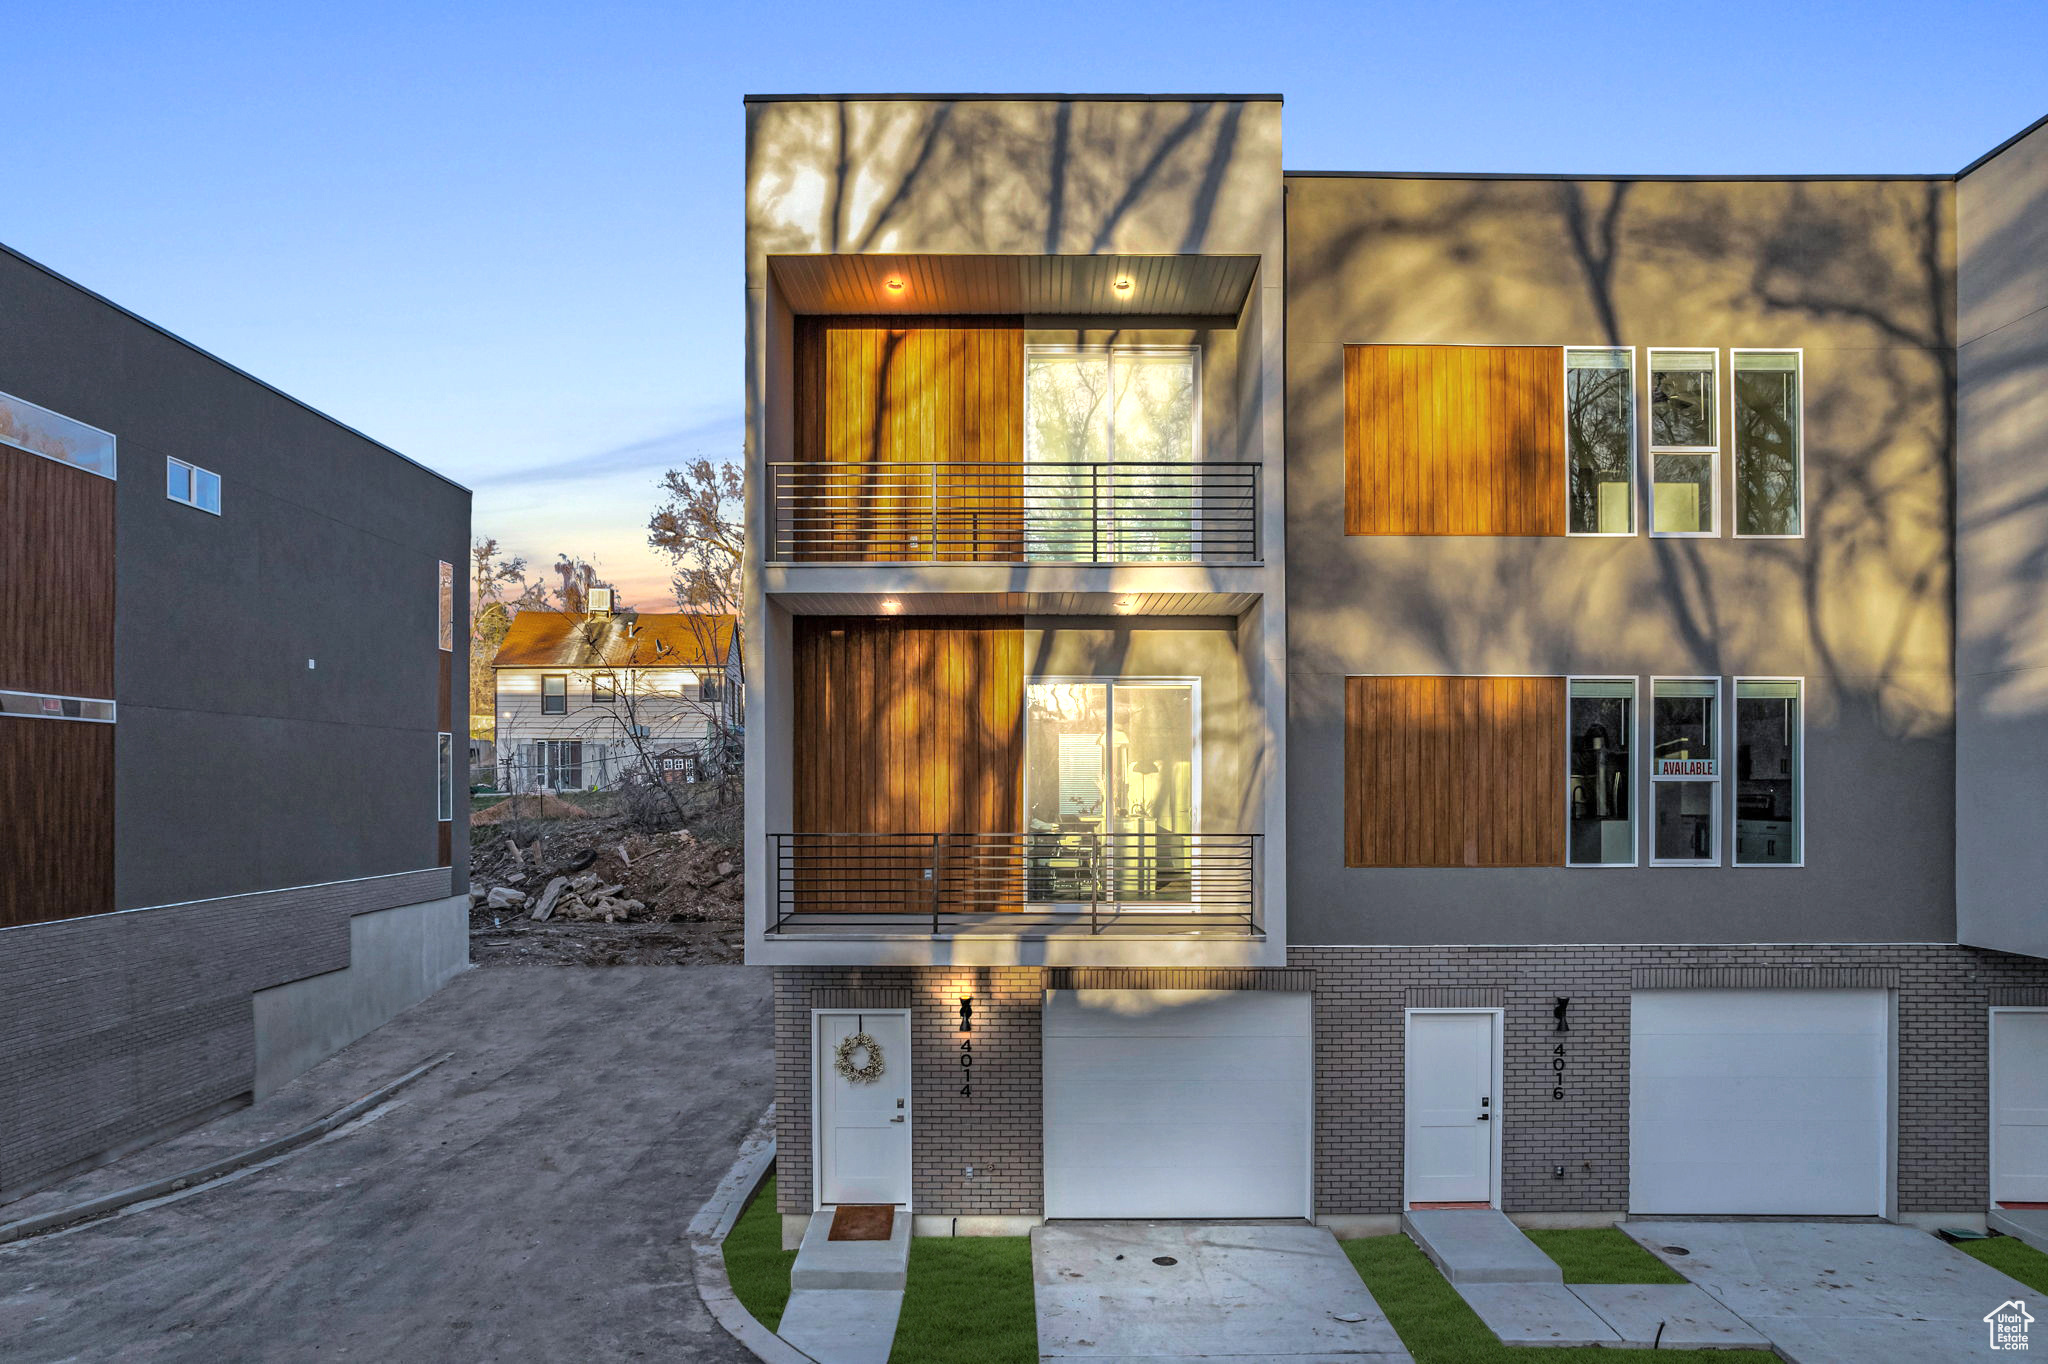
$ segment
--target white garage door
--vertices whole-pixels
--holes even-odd
[[[1882,1215],[1888,1122],[1888,995],[1883,991],[1674,990],[1641,992],[1633,996],[1631,1049],[1630,1212],[1659,1214]]]
[[[1048,991],[1044,1016],[1045,1177],[1048,1218],[1231,1218],[1308,1216],[1312,1068],[1309,994],[1281,991]]]

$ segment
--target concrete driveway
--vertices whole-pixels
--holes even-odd
[[[0,1209],[7,1221],[191,1166],[305,1124],[445,1051],[455,1055],[360,1123],[229,1181],[72,1230],[0,1247],[0,1355],[11,1364],[56,1360],[373,1361],[750,1360],[708,1317],[694,1288],[684,1230],[772,1096],[769,976],[740,967],[476,969],[265,1102],[55,1190]]]
[[[1041,1361],[1085,1360],[1090,1364],[1136,1364],[1140,1361],[1220,1359],[1408,1364],[1411,1357],[1329,1230],[1294,1223],[1055,1222],[1034,1229],[1032,1243],[1038,1341]]]
[[[1917,1364],[1988,1357],[1988,1328],[1982,1318],[2010,1298],[2027,1298],[2031,1290],[1923,1231],[1896,1225],[1849,1223],[1758,1223],[1628,1221],[1622,1230],[1756,1328],[1790,1364]]]

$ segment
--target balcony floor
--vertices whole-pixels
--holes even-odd
[[[767,932],[771,939],[948,939],[968,937],[1022,939],[1084,938],[1217,939],[1264,941],[1264,930],[1253,930],[1243,918],[1193,912],[1103,913],[1095,933],[1085,911],[1029,911],[942,915],[936,933],[931,915],[826,913],[798,913],[787,916]]]

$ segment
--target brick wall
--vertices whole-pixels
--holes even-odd
[[[26,1192],[58,1172],[125,1146],[251,1091],[254,1069],[253,993],[349,965],[349,917],[448,896],[451,872],[444,868],[0,930],[0,1201]]]
[[[1630,997],[1635,970],[1677,967],[1814,967],[1818,973],[1863,967],[1896,974],[1898,990],[1898,1205],[1901,1212],[1981,1209],[1987,1198],[1988,1009],[1992,990],[2048,985],[2048,961],[1947,945],[1768,946],[1680,948],[1642,946],[1296,948],[1289,963],[1316,971],[1317,1088],[1316,1197],[1320,1214],[1397,1212],[1402,1198],[1403,1015],[1409,989],[1497,988],[1505,1007],[1502,1195],[1509,1212],[1622,1210],[1628,1203],[1628,1054]],[[1565,1100],[1553,1100],[1552,1048],[1566,1045]],[[1569,1033],[1556,1033],[1552,1008],[1556,996],[1570,996]],[[1832,985],[1875,984],[1880,976],[1832,977]],[[1776,975],[1751,982],[1789,985],[1794,977]]]
[[[2048,962],[1953,945],[1703,946],[1297,947],[1288,965],[1314,972],[1316,1047],[1316,1207],[1323,1215],[1398,1212],[1401,1201],[1404,1009],[1413,1006],[1499,1005],[1505,1008],[1503,1200],[1510,1212],[1616,1211],[1627,1207],[1628,1055],[1630,996],[1640,970],[1645,985],[1743,984],[1784,988],[1806,979],[1839,987],[1889,985],[1898,988],[1898,1202],[1901,1212],[1979,1209],[1987,1199],[1987,1007],[2048,987]],[[1040,1002],[1049,974],[1038,969],[783,968],[776,971],[779,1199],[784,1213],[811,1208],[810,1008],[909,1001],[913,1012],[915,1201],[920,1214],[1037,1214],[1042,1207]],[[959,1097],[957,999],[971,987],[975,1001],[974,1097]],[[1552,1048],[1565,1043],[1564,1100],[1553,1100]],[[1554,1032],[1555,997],[1570,996],[1569,1033]]]

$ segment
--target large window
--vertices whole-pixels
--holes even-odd
[[[1713,535],[1718,529],[1715,501],[1719,459],[1718,352],[1714,350],[1652,350],[1649,357],[1650,399],[1651,532],[1672,535]]]
[[[0,393],[0,443],[56,461],[67,463],[113,480],[116,475],[115,436],[15,396]]]
[[[584,786],[584,746],[581,740],[545,740],[535,742],[529,770],[532,779],[538,786],[553,790],[578,790]]]
[[[437,738],[437,772],[438,778],[437,817],[440,822],[453,820],[455,768],[452,736],[448,733],[438,733]]]
[[[568,678],[566,674],[542,675],[541,711],[543,715],[566,715]]]
[[[1566,444],[1569,504],[1568,533],[1578,535],[1628,535],[1633,533],[1635,425],[1633,351],[1628,348],[1566,348],[1565,353]]]
[[[1736,535],[1743,536],[1799,536],[1802,532],[1802,355],[1797,350],[1736,350],[1732,352]]]
[[[1719,862],[1720,767],[1719,762],[1719,679],[1652,679],[1651,750],[1653,801],[1652,864],[1711,865]]]
[[[1631,678],[1577,678],[1569,682],[1568,746],[1568,864],[1575,866],[1633,866],[1636,862],[1634,776],[1631,759],[1637,682]]]
[[[1735,683],[1736,708],[1733,757],[1735,769],[1735,864],[1739,866],[1794,866],[1802,864],[1803,743],[1802,682],[1797,679],[1737,679]]]
[[[1025,457],[1030,464],[1102,466],[1055,473],[1033,470],[1027,486],[1027,557],[1043,559],[1185,560],[1193,556],[1192,525],[1199,508],[1185,465],[1195,462],[1200,442],[1199,351],[1194,348],[1031,347],[1026,348]]]

